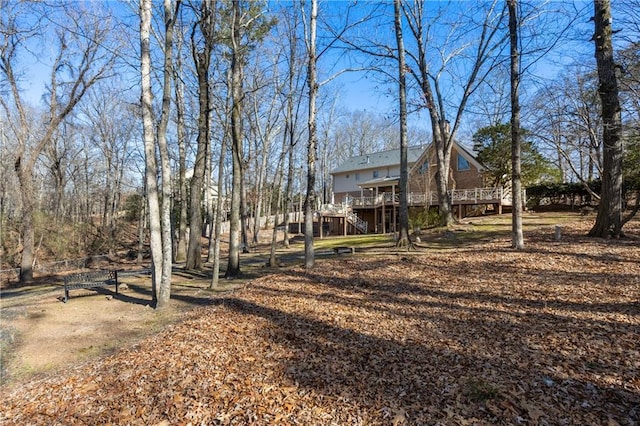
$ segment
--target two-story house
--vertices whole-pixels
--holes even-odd
[[[323,207],[321,213],[325,231],[336,233],[383,233],[395,231],[397,227],[399,200],[400,150],[396,149],[349,158],[331,173],[333,178],[333,205]],[[484,173],[486,168],[476,160],[474,156],[460,144],[454,142],[451,155],[449,181],[449,188],[454,212],[460,219],[473,211],[477,213],[479,206],[489,206],[500,213],[503,205],[510,204],[501,188],[487,188]],[[408,149],[407,156],[409,169],[408,202],[410,207],[438,208],[438,202],[435,179],[435,150],[433,144],[426,146],[415,146]]]

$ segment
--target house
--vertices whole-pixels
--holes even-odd
[[[352,233],[383,233],[395,231],[398,223],[400,164],[400,150],[396,149],[365,155],[351,157],[331,172],[333,179],[333,204],[324,206],[319,212],[324,232],[347,234]],[[510,199],[502,188],[487,188],[488,181],[485,177],[486,167],[479,163],[471,153],[455,141],[451,151],[449,181],[449,191],[454,212],[460,218],[485,210],[488,206],[499,213],[503,205],[510,205]],[[409,207],[438,208],[438,202],[435,179],[436,165],[435,146],[431,145],[408,147],[407,157],[409,169],[408,200]]]

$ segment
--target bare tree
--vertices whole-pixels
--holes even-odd
[[[175,258],[175,262],[185,262],[187,254],[187,235],[188,199],[186,172],[187,143],[186,124],[185,97],[184,70],[182,58],[182,49],[184,42],[184,29],[181,25],[177,34],[176,47],[176,57],[174,69],[174,83],[176,114],[176,131],[178,146],[178,177],[176,203],[179,209],[178,222],[178,231]]]
[[[122,88],[111,84],[100,84],[95,86],[89,94],[78,120],[84,126],[80,131],[88,134],[88,139],[97,151],[96,160],[92,162],[99,167],[98,174],[94,182],[101,187],[102,197],[102,230],[106,234],[109,253],[114,254],[117,228],[117,218],[124,181],[126,168],[130,160],[131,152],[131,143],[134,138],[134,128],[140,124],[137,114],[132,114],[132,108],[125,98],[121,96]],[[55,161],[57,179],[62,179],[61,173],[68,172]],[[62,188],[58,188],[58,200],[63,200]],[[65,184],[59,182],[58,187]],[[50,146],[55,147],[55,143]]]
[[[317,0],[311,0],[307,33],[305,40],[307,44],[307,84],[309,93],[308,108],[308,119],[307,168],[307,172],[306,193],[304,203],[304,225],[305,247],[305,269],[310,270],[315,266],[315,256],[313,244],[313,236],[314,210],[316,197],[315,184],[316,174],[317,140],[316,105],[318,93],[317,64],[318,57],[316,51],[317,25],[318,7]]]
[[[172,264],[173,257],[172,252],[172,234],[171,215],[172,189],[171,166],[167,141],[167,130],[170,117],[171,93],[172,93],[171,84],[173,80],[173,37],[175,25],[175,19],[181,4],[181,0],[164,0],[164,23],[165,35],[162,104],[160,120],[158,124],[157,139],[161,165],[162,187],[161,214],[162,265],[160,282],[156,290],[157,298],[156,305],[158,309],[166,307],[170,299]]]
[[[219,283],[220,257],[220,249],[221,243],[220,239],[222,219],[223,214],[222,210],[223,202],[222,193],[225,170],[224,166],[229,136],[228,126],[225,126],[221,143],[219,160],[218,165],[217,194],[215,210],[215,215],[213,241],[213,246],[211,249],[213,252],[213,256],[211,260],[213,261],[212,272],[212,280],[210,285],[210,289],[217,288]],[[227,124],[228,120],[224,122]]]
[[[231,34],[231,97],[232,101],[231,108],[231,147],[233,170],[233,178],[231,201],[230,226],[229,249],[228,263],[225,277],[232,278],[240,275],[241,227],[242,194],[243,178],[243,133],[241,113],[242,107],[242,56],[240,48],[242,30],[241,25],[241,13],[239,1],[235,0],[232,3]]]
[[[398,52],[398,89],[400,136],[400,171],[399,188],[400,192],[399,213],[399,234],[397,243],[397,247],[411,248],[412,244],[409,235],[408,206],[408,165],[407,152],[408,148],[407,137],[407,110],[406,87],[406,75],[407,69],[405,59],[405,51],[402,27],[402,21],[401,0],[394,0],[394,23],[396,40]]]
[[[0,101],[8,117],[17,114],[12,125],[17,144],[14,156],[14,168],[17,175],[21,193],[23,219],[21,232],[23,244],[20,278],[21,282],[33,281],[34,245],[34,221],[35,200],[33,174],[37,159],[51,140],[62,122],[71,114],[87,92],[95,83],[109,76],[114,60],[112,50],[108,48],[111,31],[110,21],[93,13],[84,13],[80,6],[74,8],[68,3],[56,10],[64,17],[64,22],[53,30],[57,52],[50,69],[48,101],[48,117],[41,132],[32,132],[32,123],[28,115],[23,93],[18,85],[20,72],[15,70],[16,60],[32,38],[43,34],[33,23],[46,15],[39,15],[38,7],[26,12],[27,5],[9,3],[2,6],[15,8],[12,12],[2,11],[2,30],[0,34],[0,70],[9,88],[9,98],[2,97]],[[46,18],[51,19],[60,17],[50,11]],[[22,22],[25,13],[34,13]],[[26,28],[21,25],[29,21]]]
[[[602,141],[599,135],[602,124],[598,113],[599,105],[597,98],[597,90],[590,84],[591,78],[579,70],[575,70],[575,75],[565,76],[543,88],[538,94],[531,107],[534,120],[532,136],[536,138],[542,148],[546,148],[547,155],[554,160],[564,180],[578,180],[594,200],[599,200],[600,195],[592,190],[588,183],[601,174],[602,166]]]
[[[512,196],[512,247],[519,250],[524,249],[524,242],[522,226],[522,214],[523,208],[522,191],[521,168],[521,144],[520,111],[519,95],[520,75],[518,33],[519,29],[517,0],[508,0],[509,20],[510,50],[511,55],[510,63],[511,97],[511,130]]]
[[[286,24],[286,40],[289,48],[286,63],[287,70],[286,87],[284,94],[286,106],[284,114],[283,149],[286,143],[287,159],[287,172],[284,192],[285,198],[285,206],[284,210],[288,212],[293,211],[293,183],[295,171],[294,160],[295,149],[298,141],[298,123],[299,111],[302,105],[301,98],[303,94],[301,87],[304,83],[303,73],[299,72],[303,58],[299,52],[297,32],[300,24],[300,16],[296,7],[291,9],[291,13],[287,15],[280,21]],[[283,243],[285,247],[289,247],[289,214],[284,214],[284,230]]]
[[[192,46],[192,52],[198,80],[198,102],[199,106],[197,148],[190,190],[190,202],[189,241],[187,250],[186,269],[200,269],[202,265],[201,243],[202,227],[202,215],[201,211],[204,187],[209,188],[209,182],[205,182],[205,173],[206,153],[209,148],[210,132],[210,116],[211,102],[210,71],[211,57],[215,42],[215,2],[211,0],[203,0],[200,4],[198,19],[191,32]],[[200,44],[196,40],[196,27],[199,28],[201,37]]]
[[[172,0],[164,0],[164,28],[165,34],[162,109],[157,131],[154,133],[154,118],[152,100],[151,71],[151,55],[150,40],[152,5],[150,0],[141,0],[140,7],[141,76],[143,129],[145,150],[147,195],[150,229],[150,242],[152,258],[152,281],[153,299],[156,309],[162,309],[168,305],[170,298],[172,258],[172,248],[170,214],[171,192],[171,174],[166,137],[171,98],[171,83],[173,76],[172,54],[173,46],[173,33],[175,13],[180,5],[180,0],[173,4]],[[161,182],[162,200],[159,200],[158,168],[156,158],[156,139],[161,161]]]
[[[466,24],[459,22],[451,27],[451,31],[442,47],[437,47],[430,41],[432,36],[427,25],[425,9],[428,4],[423,0],[416,0],[411,8],[405,5],[404,9],[415,47],[406,52],[416,66],[409,69],[423,96],[423,104],[429,113],[436,156],[436,172],[435,176],[441,220],[441,224],[446,226],[454,223],[448,189],[451,153],[456,133],[470,98],[500,60],[499,54],[502,48],[504,38],[501,34],[501,25],[505,12],[499,8],[497,0],[490,3],[483,10],[484,18],[477,24],[472,17]],[[464,75],[459,76],[459,84],[463,89],[455,103],[447,96],[442,86],[443,80],[460,67],[459,60],[467,61]],[[447,45],[449,40],[464,40],[461,31],[468,35],[474,33],[476,38],[465,44],[455,46]],[[428,55],[431,50],[440,60],[439,64],[431,66]],[[453,119],[449,120],[449,110]]]
[[[612,25],[611,5],[609,0],[594,0],[595,46],[595,54],[598,71],[599,93],[601,102],[603,125],[603,165],[601,198],[595,223],[589,232],[589,236],[602,237],[613,236],[617,238],[622,235],[622,163],[624,150],[623,146],[621,118],[621,110],[612,39],[613,30]]]

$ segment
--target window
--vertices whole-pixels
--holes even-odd
[[[361,174],[357,173],[355,175],[355,180],[358,181],[360,180],[360,175]]]
[[[420,166],[419,172],[422,176],[422,174],[426,174],[428,171],[429,166],[428,161],[429,160],[425,160],[421,167]]]
[[[458,154],[457,159],[457,170],[460,171],[470,170],[470,165],[467,159],[462,156],[463,155]]]
[[[379,178],[379,171],[375,170],[377,171],[373,171],[373,178],[376,179],[374,178]]]

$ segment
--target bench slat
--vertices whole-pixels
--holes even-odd
[[[69,290],[103,287],[110,285],[115,285],[115,293],[118,294],[118,286],[117,271],[93,271],[91,272],[83,272],[69,275],[64,278],[64,295],[63,302],[66,303],[69,298]]]

